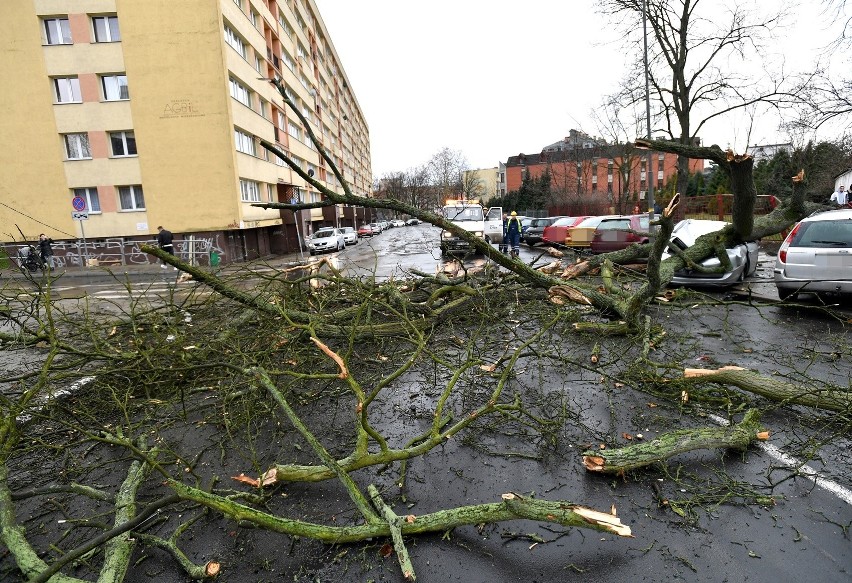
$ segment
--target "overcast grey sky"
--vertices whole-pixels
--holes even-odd
[[[616,89],[627,59],[609,21],[595,12],[593,0],[554,1],[550,0],[315,0],[370,128],[374,177],[424,164],[443,146],[462,152],[473,168],[492,167],[516,153],[538,153],[542,147],[564,138],[573,127],[594,135],[600,134],[590,114],[604,96]],[[820,25],[820,0],[803,0],[793,7],[793,19],[777,49],[786,53],[787,67],[804,66],[812,57],[811,49],[823,43],[829,33]],[[745,119],[718,122],[702,131],[703,141],[741,150],[748,144],[777,143],[786,137],[776,132],[777,120],[767,119],[749,135]],[[763,7],[777,0],[762,0]]]

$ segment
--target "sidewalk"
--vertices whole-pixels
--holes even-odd
[[[164,270],[159,263],[140,264],[91,266],[86,267],[76,266],[59,267],[52,271],[52,276],[66,278],[92,278],[115,277],[121,279],[128,277],[148,279],[155,276],[164,275],[177,275],[181,273],[168,265]],[[212,269],[208,266],[202,266],[203,270],[220,271],[225,273],[261,267],[282,268],[295,266],[303,262],[299,252],[289,254],[269,256],[249,261],[231,263]],[[34,273],[23,273],[14,262],[10,261],[9,267],[0,271],[0,279],[23,279],[29,276],[40,278],[44,272],[39,270]]]

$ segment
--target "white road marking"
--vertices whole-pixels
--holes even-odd
[[[813,468],[801,461],[785,453],[774,445],[762,442],[757,442],[757,447],[765,452],[776,461],[789,468],[797,469],[800,475],[809,479],[816,485],[830,492],[848,504],[852,505],[852,491],[828,478],[821,474]],[[714,414],[707,415],[713,422],[726,427],[730,425],[728,420]]]

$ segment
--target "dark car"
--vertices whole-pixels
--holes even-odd
[[[635,243],[643,244],[648,242],[649,238],[648,232],[651,223],[647,214],[631,215],[608,218],[601,221],[596,229],[590,244],[591,252],[596,253],[605,253],[624,249]]]
[[[552,216],[552,217],[540,218],[534,218],[527,229],[522,238],[524,242],[533,247],[537,244],[542,242],[544,229],[565,216]]]

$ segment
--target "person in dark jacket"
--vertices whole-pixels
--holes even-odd
[[[50,269],[54,269],[52,245],[54,241],[43,233],[39,235],[39,253],[42,264]]]
[[[522,228],[521,221],[517,216],[517,211],[512,211],[508,220],[506,223],[506,234],[508,243],[511,248],[511,253],[513,257],[518,257],[520,245],[520,236]]]
[[[158,246],[164,251],[174,256],[173,235],[169,230],[165,229],[161,226],[157,226],[158,232],[157,238]],[[164,263],[160,265],[164,270],[168,266]],[[178,268],[174,267],[172,268],[176,270]]]

